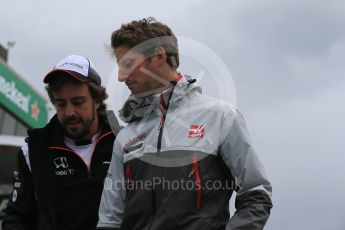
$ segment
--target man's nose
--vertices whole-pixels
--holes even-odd
[[[124,72],[124,70],[120,68],[118,72],[118,81],[121,82],[125,82],[128,78],[128,72],[127,74],[125,70]]]
[[[65,116],[69,117],[75,115],[75,113],[74,106],[70,104],[67,104],[65,108]]]

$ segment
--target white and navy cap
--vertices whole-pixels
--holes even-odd
[[[62,60],[55,66],[53,70],[46,75],[44,79],[44,83],[49,83],[51,82],[59,76],[59,73],[66,73],[67,75],[72,77],[83,82],[93,82],[99,85],[101,85],[101,79],[99,75],[92,64],[88,59],[78,55],[72,55],[68,56]]]

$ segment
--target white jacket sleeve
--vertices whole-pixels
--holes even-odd
[[[119,229],[122,221],[123,213],[124,209],[125,189],[125,183],[123,171],[124,166],[123,159],[123,150],[121,144],[115,139],[114,145],[111,163],[110,164],[107,175],[104,182],[104,186],[100,204],[99,213],[99,221],[97,225],[97,229]]]
[[[272,205],[271,196],[272,188],[264,170],[263,166],[254,150],[242,115],[236,110],[230,110],[225,116],[222,134],[220,153],[225,163],[229,168],[235,180],[236,199],[235,204],[236,210],[234,214],[227,225],[227,230],[248,229],[254,230],[263,229],[264,226],[269,216]]]

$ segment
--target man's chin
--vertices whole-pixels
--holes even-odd
[[[160,91],[158,91],[150,90],[152,91],[137,92],[132,92],[132,95],[136,98],[141,98],[145,97],[150,96]]]
[[[66,136],[71,139],[74,140],[79,140],[84,139],[86,135],[85,132],[81,131],[83,130],[71,129],[67,128],[66,131]]]
[[[161,92],[165,89],[167,88],[165,87],[159,87],[161,88],[157,88],[149,90],[144,91],[134,90],[131,91],[132,95],[137,98],[141,98],[153,95]]]
[[[75,141],[82,140],[88,137],[90,133],[91,123],[92,122],[78,122],[78,123],[71,125],[72,124],[68,125],[68,124],[63,125],[65,136]]]

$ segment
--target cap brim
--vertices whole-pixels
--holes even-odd
[[[49,83],[56,79],[60,76],[67,76],[65,75],[75,78],[77,80],[84,82],[89,82],[89,80],[85,78],[86,77],[76,72],[67,70],[59,69],[55,69],[48,73],[44,78],[43,82],[45,83]],[[65,73],[62,75],[61,74],[61,73]]]

